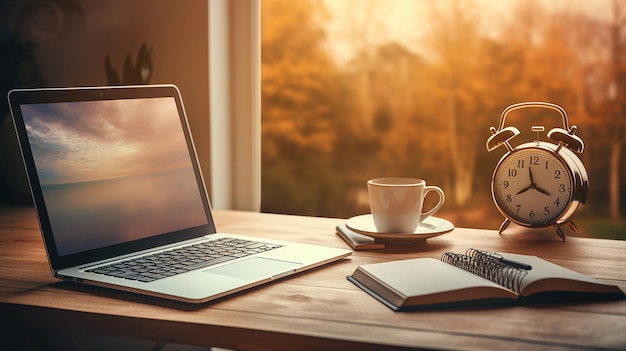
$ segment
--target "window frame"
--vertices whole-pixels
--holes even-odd
[[[260,21],[260,0],[208,0],[209,58],[210,144],[210,169],[211,175],[210,190],[213,209],[260,211],[261,203],[261,129]]]

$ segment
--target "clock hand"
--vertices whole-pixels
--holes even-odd
[[[542,188],[538,187],[535,187],[535,189],[539,192],[549,196],[551,196],[551,194],[547,191]]]
[[[533,186],[529,186],[525,188],[524,188],[516,193],[516,195],[518,195],[527,191],[531,189],[532,187]]]
[[[531,167],[529,167],[529,173],[531,182],[531,186],[530,187],[535,189],[539,192],[549,196],[551,195],[549,192],[544,189],[537,186],[534,181]]]
[[[515,194],[518,195],[527,191],[531,189],[535,188],[535,185],[533,181],[533,176],[531,168],[529,167],[530,185],[527,187],[522,189]]]

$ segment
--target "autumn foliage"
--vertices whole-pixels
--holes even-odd
[[[415,14],[415,23],[425,34],[411,45],[391,39],[381,43],[368,40],[367,30],[355,31],[351,59],[339,64],[327,44],[336,38],[328,37],[327,24],[335,20],[325,2],[312,0],[262,0],[262,210],[268,212],[347,217],[368,212],[366,179],[382,176],[409,176],[427,179],[429,183],[441,186],[448,196],[442,213],[453,217],[457,225],[492,228],[502,220],[491,200],[489,187],[493,169],[505,150],[487,152],[485,144],[491,126],[497,126],[502,110],[511,104],[524,101],[545,101],[559,104],[568,112],[570,123],[576,125],[586,147],[581,159],[589,172],[590,196],[583,215],[590,217],[610,217],[620,222],[626,196],[626,168],[623,153],[626,143],[626,1],[611,0],[610,16],[600,17],[577,7],[568,7],[568,1],[547,9],[540,0],[512,2],[504,18],[484,9],[484,2],[468,0],[427,1],[423,11]],[[547,129],[562,126],[559,114],[531,110],[512,115],[509,123],[523,131],[512,143],[516,145],[537,138],[530,130],[531,125],[545,125]],[[360,24],[366,26],[386,21],[385,12],[372,11],[373,20]],[[356,12],[361,5],[375,8],[383,2],[372,1],[353,1]]]

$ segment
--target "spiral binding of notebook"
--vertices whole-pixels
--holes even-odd
[[[447,252],[442,255],[441,260],[445,262],[485,278],[505,287],[515,292],[519,293],[523,278],[527,275],[527,271],[500,262],[502,256],[498,253],[469,248],[465,254],[460,254]]]

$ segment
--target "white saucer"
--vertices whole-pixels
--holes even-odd
[[[450,222],[444,219],[432,216],[423,221],[413,233],[382,233],[377,231],[371,214],[367,214],[349,218],[346,224],[349,228],[361,234],[374,238],[376,242],[387,243],[412,243],[424,241],[429,238],[441,235],[454,230],[454,225]]]

